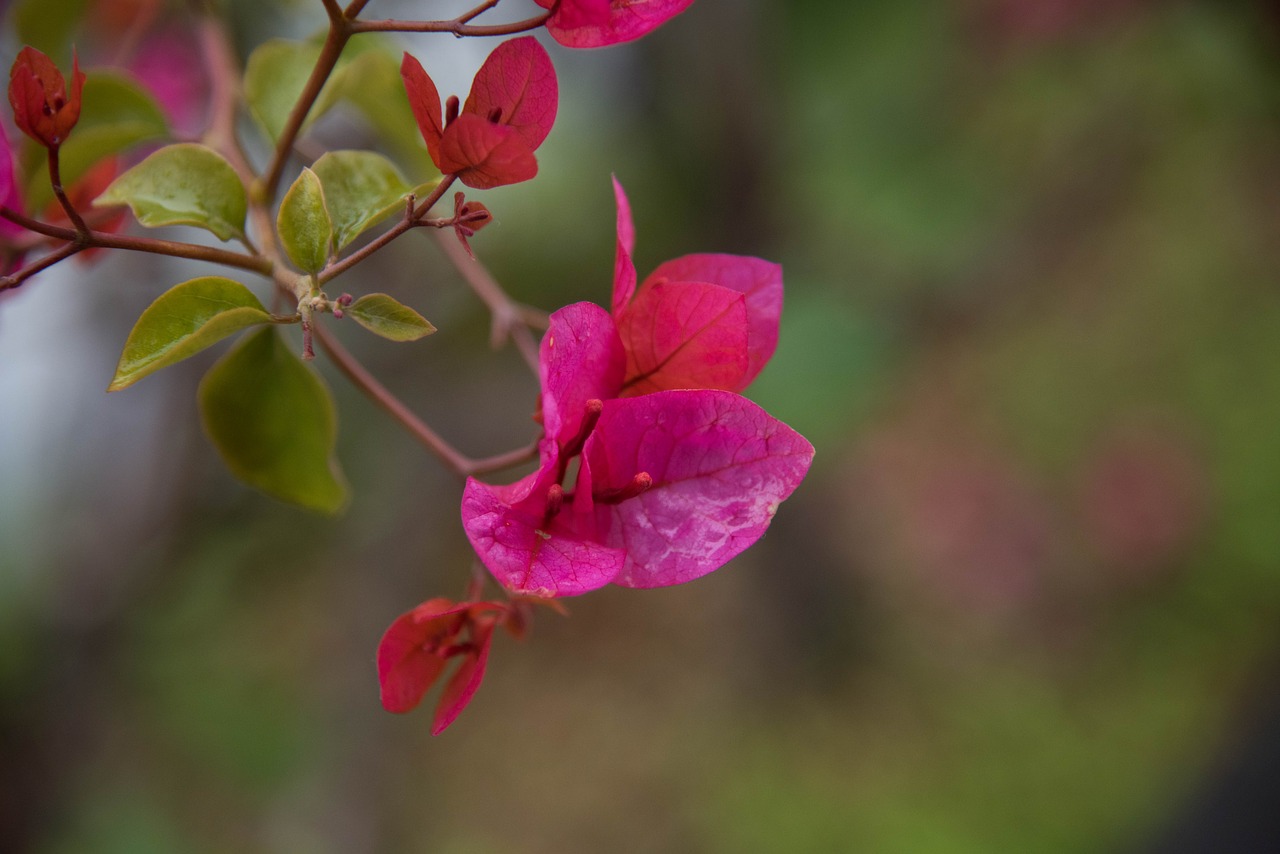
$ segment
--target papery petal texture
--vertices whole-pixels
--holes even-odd
[[[626,553],[625,565],[613,583],[644,588],[683,583],[715,570],[761,537],[781,502],[791,494],[806,474],[814,453],[811,443],[747,399],[729,392],[676,390],[608,402],[584,452],[597,495],[624,488],[640,472],[648,473],[654,485],[635,498],[611,504],[597,502],[595,511],[603,542]]]
[[[653,271],[640,286],[640,295],[649,287],[664,281],[681,282],[706,282],[739,291],[745,296],[749,333],[748,348],[749,364],[747,372],[739,389],[744,388],[755,378],[776,349],[783,298],[782,266],[755,257],[710,253],[689,255],[665,262]]]
[[[688,7],[694,0],[610,0],[608,21],[601,21],[601,0],[564,0],[546,24],[548,32],[561,44],[573,48],[591,48],[623,43],[643,36]],[[543,8],[551,8],[554,0],[536,0]]]
[[[463,111],[488,119],[498,114],[497,122],[514,128],[531,152],[543,142],[553,126],[558,106],[558,84],[550,57],[534,38],[527,36],[503,42],[491,53],[477,73]]]
[[[748,325],[745,298],[740,292],[716,285],[699,282],[662,282],[642,289],[618,320],[618,330],[626,353],[627,365],[623,394],[629,396],[671,389],[702,389],[742,390],[748,382]]]
[[[493,123],[474,114],[464,113],[448,125],[441,137],[438,166],[444,174],[456,173],[465,185],[478,189],[486,189],[529,180],[537,174],[537,162],[531,150],[514,128]]]
[[[635,229],[629,201],[621,184],[615,176],[613,182],[617,215],[617,238],[615,258],[614,282],[612,296],[612,311],[615,316],[619,315],[633,297],[636,289],[637,275],[632,258],[635,244]]]
[[[471,478],[467,481],[462,500],[463,526],[472,545],[484,564],[502,585],[512,592],[545,598],[575,595],[599,588],[611,582],[623,567],[625,557],[621,551],[587,539],[575,526],[576,514],[564,511],[546,521],[545,487],[553,483],[540,471],[525,479],[543,490],[531,492],[522,502],[511,504],[503,499],[511,494]]]
[[[402,58],[401,72],[411,109],[433,162],[441,171],[440,151],[441,139],[443,132],[442,103],[436,86],[417,59],[406,52]]]
[[[552,314],[540,350],[540,375],[543,391],[542,404],[543,422],[546,434],[561,446],[579,434],[588,400],[615,397],[622,385],[626,358],[614,321],[605,310],[592,303],[580,302],[558,310]]]
[[[433,736],[438,735],[451,725],[470,702],[483,680],[494,627],[492,621],[476,626],[474,641],[476,649],[465,656],[461,665],[446,685],[434,717],[431,732]]]
[[[397,618],[386,631],[379,645],[377,658],[382,704],[386,710],[396,713],[408,712],[417,706],[425,693],[439,676],[445,665],[445,658],[423,649],[429,641],[452,633],[450,624],[457,621],[456,615],[466,611],[470,606],[440,598],[430,600]]]

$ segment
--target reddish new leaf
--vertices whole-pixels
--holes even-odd
[[[694,0],[566,0],[561,0],[546,24],[547,30],[559,44],[574,48],[589,48],[606,46],[625,42],[641,37],[688,7]],[[536,0],[544,8],[553,8],[557,0]]]
[[[456,626],[460,621],[456,615],[469,609],[467,604],[456,605],[448,599],[439,598],[428,601],[397,618],[388,629],[379,644],[377,659],[382,704],[387,711],[398,713],[408,712],[417,706],[445,666],[446,658],[433,648],[444,638],[456,631]]]
[[[436,710],[431,731],[432,736],[441,734],[458,716],[469,703],[483,680],[494,627],[492,619],[473,623],[472,638],[473,649],[466,653],[461,665],[448,682]]]
[[[747,312],[743,293],[716,285],[699,282],[663,282],[642,288],[618,320],[618,329],[626,354],[626,378],[622,393],[627,396],[677,388],[739,391],[744,387],[749,365]]]
[[[406,52],[403,57],[401,67],[401,74],[412,111],[433,162],[442,171],[440,156],[441,139],[444,129],[443,125],[441,100],[436,86],[417,59]]]
[[[641,297],[646,289],[662,281],[685,282],[708,282],[738,291],[745,295],[748,330],[748,347],[749,367],[738,389],[745,388],[756,376],[775,352],[783,300],[782,269],[780,265],[754,257],[723,254],[693,254],[665,262],[651,273],[640,287]]]
[[[63,143],[78,120],[81,107],[81,95],[86,76],[78,69],[78,59],[73,58],[73,72],[70,92],[62,74],[48,56],[29,46],[20,51],[11,69],[8,94],[18,128],[46,147],[54,148]]]
[[[446,127],[441,139],[438,166],[444,174],[456,173],[465,185],[478,189],[486,189],[531,179],[537,172],[537,163],[531,150],[514,128],[494,123],[474,114],[464,113]]]
[[[553,126],[558,104],[558,83],[549,55],[532,36],[505,41],[491,53],[477,73],[463,111],[514,128],[532,153],[545,139]]]
[[[626,550],[626,563],[613,583],[633,587],[656,587],[686,582],[716,569],[762,536],[780,503],[799,485],[811,463],[814,448],[799,434],[746,399],[728,392],[678,390],[607,402],[599,422],[584,451],[584,462],[589,464],[596,501],[596,516],[604,545]],[[625,491],[641,472],[648,475],[653,485],[635,497],[611,504],[598,497]]]
[[[628,199],[622,186],[615,175],[612,179],[615,193],[617,242],[616,241],[614,280],[611,305],[614,316],[618,316],[632,299],[636,288],[637,275],[632,258],[634,253],[635,235],[634,223]]]

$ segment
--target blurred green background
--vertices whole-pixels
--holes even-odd
[[[173,262],[117,257],[38,278],[0,304],[0,849],[41,852],[720,852],[1265,851],[1280,847],[1280,655],[1280,242],[1280,12],[1273,3],[1160,0],[968,0],[964,2],[704,0],[645,40],[601,52],[550,48],[561,79],[561,112],[532,183],[479,194],[498,218],[472,245],[514,296],[543,308],[608,297],[613,249],[612,171],[626,186],[637,218],[639,272],[691,251],[740,252],[782,261],[788,290],[779,350],[749,395],[816,444],[814,469],[761,542],[723,570],[686,586],[652,591],[609,589],[569,601],[570,619],[541,613],[530,641],[496,640],[484,688],[446,735],[429,737],[430,709],[395,717],[380,710],[373,650],[393,617],[431,595],[461,595],[471,560],[457,517],[458,485],[320,359],[341,406],[340,454],[356,498],[337,522],[279,505],[234,483],[199,432],[194,387],[221,347],[111,397],[102,393],[132,320],[163,289],[195,273]],[[476,457],[529,441],[536,386],[512,350],[487,348],[488,316],[426,237],[413,236],[339,280],[345,291],[386,290],[418,308],[442,330],[419,344],[395,346],[341,325],[336,331],[419,413]],[[270,36],[306,36],[324,23],[320,3],[235,0],[229,8],[243,52]],[[490,44],[428,36],[405,41],[431,72],[463,90]],[[356,115],[337,114],[315,130],[321,145],[375,145]],[[467,4],[373,2],[370,16],[451,14]]]

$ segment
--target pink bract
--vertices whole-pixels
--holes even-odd
[[[0,126],[0,205],[17,212],[23,211],[23,203],[19,189],[14,153],[4,129]],[[24,233],[24,229],[11,221],[0,217],[0,237],[14,237]],[[4,266],[0,261],[0,268]],[[0,269],[0,273],[7,272]]]
[[[612,310],[627,350],[628,364],[624,395],[680,388],[714,388],[742,392],[759,373],[776,348],[783,293],[781,266],[755,257],[720,254],[695,254],[664,262],[637,287],[631,256],[634,250],[635,230],[626,193],[615,177],[614,186],[617,209],[617,235]],[[742,295],[736,304],[734,294]]]
[[[547,30],[558,43],[573,48],[591,48],[608,46],[634,40],[646,34],[686,9],[694,0],[561,0],[558,6],[546,23]],[[544,8],[550,9],[556,4],[556,0],[535,0]]]
[[[573,596],[612,583],[639,588],[680,584],[715,570],[762,536],[779,504],[800,484],[812,460],[813,448],[803,437],[738,394],[716,389],[682,389],[619,399],[629,356],[612,315],[591,303],[579,303],[554,312],[540,350],[544,430],[539,469],[511,486],[492,486],[471,478],[461,503],[464,528],[481,559],[498,581],[511,591],[541,597]],[[710,293],[742,312],[746,301],[741,292],[711,284],[689,284],[688,291],[697,301]],[[680,319],[698,312],[654,313],[655,324],[674,323],[672,341],[686,334]],[[736,347],[740,364],[747,363],[747,334],[742,322],[736,345],[719,338],[717,347],[728,353]],[[571,459],[580,459],[575,481],[565,484]],[[691,374],[707,372],[690,366]]]
[[[536,175],[537,167],[534,151],[544,141],[554,122],[558,104],[558,85],[549,56],[532,36],[504,42],[489,55],[477,74],[466,102],[458,116],[442,116],[442,101],[434,83],[415,57],[405,53],[400,71],[413,112],[433,162],[445,174],[456,174],[463,183],[481,190],[527,180]]]

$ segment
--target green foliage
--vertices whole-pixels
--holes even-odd
[[[254,294],[238,282],[223,277],[202,277],[179,284],[164,293],[145,310],[129,334],[108,391],[115,391],[128,387],[147,375],[187,358],[243,328],[271,322],[272,318]]]
[[[302,91],[320,54],[320,44],[275,39],[264,43],[254,50],[247,61],[244,78],[245,97],[253,114],[274,141],[280,137],[293,107]],[[341,89],[344,63],[340,62],[320,93],[304,124],[304,128],[332,107]]]
[[[380,154],[364,151],[332,151],[324,154],[315,162],[313,169],[323,188],[324,201],[332,222],[334,249],[340,250],[361,233],[401,209],[405,197],[411,189],[394,165]]]
[[[320,179],[311,169],[305,167],[282,199],[277,220],[277,227],[282,245],[292,261],[304,271],[313,274],[323,268],[329,256],[334,231]]]
[[[417,340],[436,331],[434,326],[414,310],[402,304],[386,294],[376,293],[363,296],[346,309],[346,313],[367,329],[384,338],[400,342]]]
[[[223,240],[242,236],[247,207],[245,190],[235,171],[227,161],[213,150],[199,144],[183,143],[162,148],[116,179],[98,199],[95,205],[128,204],[141,224],[151,227],[178,224],[192,225],[207,229]]]
[[[202,381],[197,395],[206,432],[233,474],[246,483],[274,497],[325,513],[335,514],[345,506],[349,492],[333,452],[336,441],[336,419],[330,391],[315,371],[295,356],[272,328],[265,328],[251,333],[215,364]]]
[[[60,150],[59,159],[61,176],[65,186],[71,186],[95,165],[107,157],[118,154],[144,141],[162,138],[168,134],[167,122],[163,112],[152,96],[127,76],[112,73],[94,72],[87,75],[83,93],[83,106],[74,132]],[[38,211],[54,199],[45,165],[43,150],[39,150],[31,165],[31,173],[25,189],[25,197],[30,208]]]
[[[400,74],[398,58],[377,46],[354,55],[342,72],[340,79],[342,99],[358,109],[381,139],[389,145],[395,157],[414,175],[434,175],[437,171],[429,157],[408,101]]]
[[[47,0],[21,0],[15,6],[11,14],[18,43],[32,46],[46,54],[61,66],[70,64],[72,55],[73,35],[84,15],[90,0],[59,0],[51,3]]]

